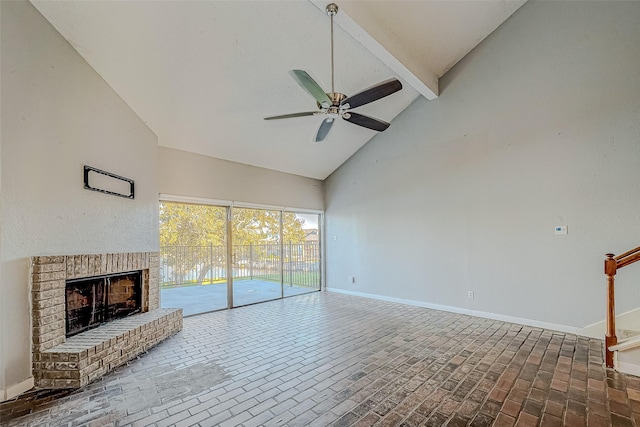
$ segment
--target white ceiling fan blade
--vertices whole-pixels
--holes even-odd
[[[267,120],[273,120],[277,119],[294,118],[299,117],[310,116],[315,115],[319,113],[318,111],[313,111],[315,112],[303,112],[280,115],[266,116],[262,119]]]
[[[305,89],[323,108],[327,108],[332,105],[331,99],[329,97],[313,78],[309,74],[302,70],[291,70],[289,73],[303,89]]]

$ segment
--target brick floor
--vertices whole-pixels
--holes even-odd
[[[333,293],[314,293],[242,308],[185,318],[183,331],[97,381],[75,391],[42,391],[26,393],[18,399],[0,404],[0,424],[10,426],[193,426],[372,426],[640,426],[640,378],[620,374],[603,368],[603,341],[536,328]]]

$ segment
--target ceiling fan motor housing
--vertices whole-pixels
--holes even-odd
[[[344,94],[335,92],[330,92],[326,94],[330,98],[332,105],[324,109],[321,104],[317,103],[318,107],[323,110],[332,118],[336,118],[343,115],[349,107],[348,104],[342,105],[339,104],[348,97]]]
[[[344,94],[336,92],[330,92],[326,95],[330,98],[332,105],[332,107],[339,107],[341,102],[348,97]],[[317,104],[319,108],[323,108],[321,104],[318,102]]]

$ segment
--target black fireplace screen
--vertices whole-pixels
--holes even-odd
[[[128,316],[141,311],[142,290],[141,281],[141,272],[137,271],[107,276],[103,276],[66,281],[66,336],[68,337],[98,326],[109,321]]]

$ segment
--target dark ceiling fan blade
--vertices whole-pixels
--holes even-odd
[[[351,123],[370,129],[381,132],[387,129],[390,125],[390,124],[381,120],[353,112],[349,112],[342,115],[343,119]]]
[[[335,119],[330,117],[323,120],[316,134],[315,138],[315,142],[319,142],[323,141],[328,134],[335,120]]]
[[[309,74],[302,70],[291,70],[289,73],[303,89],[305,89],[323,108],[327,108],[332,105],[331,100],[321,87],[313,79]]]
[[[317,111],[312,111],[314,112],[303,112],[287,114],[282,115],[266,116],[265,115],[264,120],[269,120],[282,119],[299,117],[310,116],[314,115],[318,113]]]
[[[362,91],[352,96],[348,97],[339,104],[343,106],[349,104],[348,108],[352,109],[369,103],[390,95],[402,89],[402,85],[400,81],[394,78],[392,78]]]

